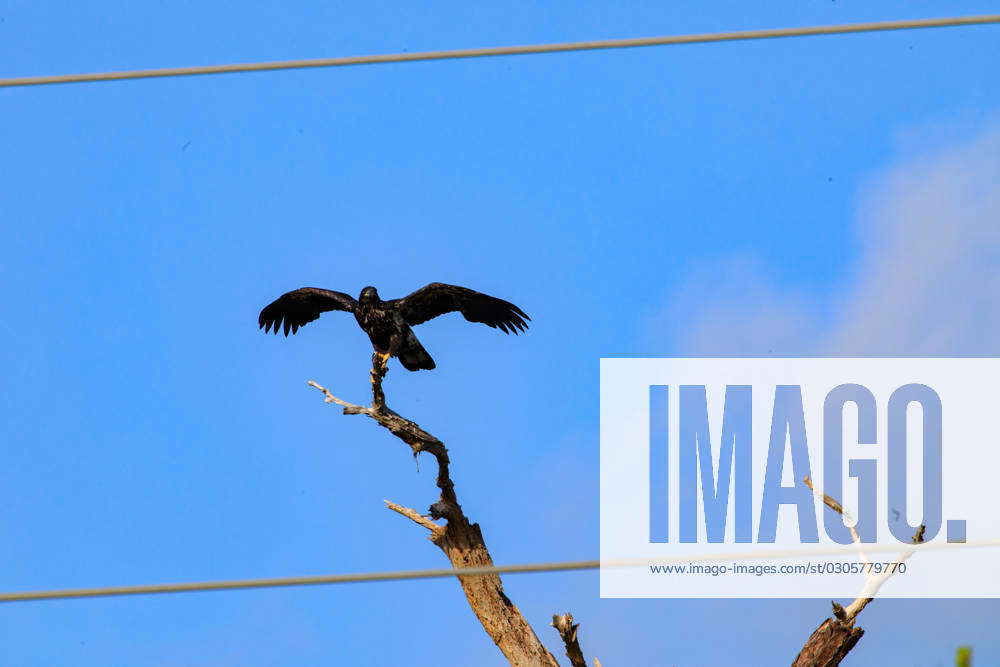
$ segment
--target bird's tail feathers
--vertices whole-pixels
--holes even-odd
[[[435,368],[436,364],[413,333],[409,331],[409,334],[397,352],[397,357],[405,368],[410,371],[415,371],[423,369],[430,370]]]

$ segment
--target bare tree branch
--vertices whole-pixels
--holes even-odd
[[[909,550],[895,561],[891,567],[887,568],[880,574],[873,576],[869,573],[865,586],[859,595],[845,610],[845,616],[848,621],[852,622],[861,611],[873,600],[876,593],[887,580],[896,573],[900,565],[909,559],[914,552]],[[914,544],[922,544],[925,526],[921,525],[912,539]]]
[[[580,624],[575,624],[572,614],[567,612],[566,614],[554,614],[551,625],[556,628],[565,646],[567,656],[570,660],[572,667],[588,667],[579,643],[577,633]]]
[[[384,500],[387,508],[400,514],[410,519],[419,525],[429,530],[432,534],[432,538],[444,530],[444,527],[435,523],[414,509],[399,505],[388,500]]]
[[[325,394],[325,402],[342,406],[344,414],[361,414],[370,417],[408,445],[415,456],[422,452],[430,453],[438,463],[437,485],[440,491],[439,499],[431,505],[426,516],[412,509],[387,501],[388,508],[410,519],[430,532],[429,539],[440,548],[455,568],[492,567],[493,562],[478,525],[469,521],[459,503],[449,471],[450,460],[444,443],[415,423],[402,417],[387,407],[381,383],[387,371],[384,361],[374,354],[371,374],[372,405],[368,407],[353,404],[336,397],[326,388],[311,380],[309,384]],[[499,575],[458,576],[469,604],[485,630],[511,664],[520,667],[536,666],[558,667],[557,661],[542,644],[528,622],[504,592]],[[441,519],[445,520],[444,526],[433,521]]]
[[[876,593],[881,587],[914,552],[909,549],[880,574],[873,575],[870,568],[866,570],[866,582],[859,596],[846,608],[836,602],[832,602],[833,616],[827,619],[813,632],[792,664],[792,667],[836,667],[864,635],[864,630],[854,625],[856,617],[874,598]],[[827,507],[848,519],[850,516],[839,502],[824,493],[821,498]],[[925,526],[921,525],[913,538],[913,544],[923,543]],[[850,526],[851,539],[857,544],[861,544],[860,538],[855,528]],[[807,487],[819,497],[810,478],[806,477],[803,481]],[[861,556],[863,563],[871,565],[867,557],[862,551]]]
[[[825,493],[821,496],[816,490],[810,477],[806,476],[803,481],[806,486],[812,491],[814,495],[819,496],[826,506],[835,512],[841,515],[850,522],[854,523],[851,516],[838,501],[834,499]],[[848,529],[855,544],[861,544],[861,540],[853,524]],[[867,556],[861,552],[862,561],[866,563],[869,562]]]

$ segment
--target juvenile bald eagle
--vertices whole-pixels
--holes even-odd
[[[432,283],[403,298],[386,301],[381,300],[375,287],[369,286],[363,288],[357,301],[345,293],[310,287],[304,287],[284,294],[260,311],[259,325],[267,334],[272,328],[276,335],[282,328],[286,337],[290,333],[295,334],[300,327],[317,319],[321,313],[333,310],[351,312],[360,326],[368,335],[383,366],[392,357],[397,357],[406,369],[412,371],[435,368],[435,363],[410,328],[446,313],[460,311],[467,321],[483,323],[507,333],[517,334],[527,328],[528,315],[512,303],[463,287],[439,283]]]

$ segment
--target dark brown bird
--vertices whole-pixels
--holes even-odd
[[[435,368],[435,363],[410,328],[446,313],[459,311],[467,321],[482,323],[508,333],[517,334],[527,328],[528,315],[512,303],[463,287],[439,283],[432,283],[403,298],[386,301],[381,300],[375,287],[369,286],[363,288],[357,301],[345,293],[310,287],[304,287],[284,294],[260,311],[259,326],[266,332],[283,330],[286,337],[290,333],[295,334],[300,327],[317,319],[321,313],[333,310],[351,312],[360,326],[368,335],[383,365],[392,357],[397,357],[406,369],[412,371]]]

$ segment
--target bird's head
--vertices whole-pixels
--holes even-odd
[[[358,300],[362,303],[371,303],[378,302],[380,299],[376,288],[372,286],[367,286],[362,289]]]

